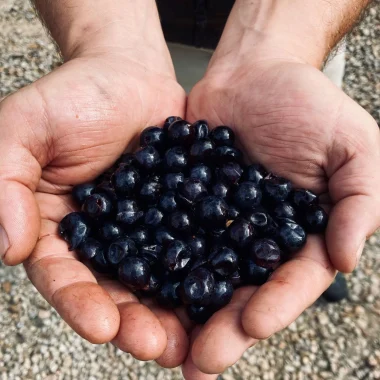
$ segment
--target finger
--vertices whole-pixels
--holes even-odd
[[[0,107],[0,148],[1,152],[0,159],[0,257],[6,265],[15,265],[24,261],[31,253],[36,243],[40,227],[40,219],[38,206],[33,195],[41,175],[41,166],[38,160],[44,162],[43,152],[37,152],[43,140],[41,130],[42,121],[40,117],[43,112],[40,106],[31,101],[33,113],[23,113],[24,104],[20,104],[17,100],[21,96],[11,96],[1,102]],[[27,135],[24,130],[29,131],[33,130],[32,136]]]
[[[329,178],[329,190],[334,206],[331,212],[330,218],[326,233],[326,239],[328,251],[331,260],[336,269],[343,272],[349,272],[354,269],[360,257],[365,241],[380,225],[380,173],[379,169],[380,163],[380,137],[379,128],[374,119],[351,99],[347,97],[347,101],[341,106],[334,139],[328,155],[328,164],[326,168],[326,173]]]
[[[29,188],[17,182],[4,180],[0,180],[0,257],[6,265],[17,265],[24,261],[31,253],[36,243],[40,226],[40,218],[37,205],[32,192]]]
[[[67,244],[56,235],[57,226],[55,222],[43,220],[41,231],[42,237],[31,255],[24,264],[28,277],[42,295],[57,311],[66,322],[81,336],[92,343],[103,343],[111,341],[116,335],[119,329],[120,317],[118,309],[107,292],[98,285],[95,278],[85,265],[77,260],[74,253],[68,251]]]
[[[161,366],[165,368],[175,368],[183,363],[188,353],[189,345],[188,337],[184,328],[179,320],[173,311],[165,310],[156,306],[151,305],[149,308],[156,316],[165,330],[167,338],[167,343],[164,353],[155,361]]]
[[[118,308],[120,313],[120,328],[112,343],[121,350],[129,353],[139,360],[154,360],[160,357],[163,353],[167,345],[167,341],[166,332],[159,320],[149,308],[144,305],[140,304],[138,299],[124,286],[118,282],[108,279],[104,279],[98,282],[111,296]]]
[[[241,323],[241,314],[246,304],[257,288],[251,287],[244,287],[235,291],[233,298],[228,305],[213,315],[213,316],[204,326],[195,340],[192,346],[191,353],[192,362],[201,372],[209,374],[219,374],[223,372],[229,367],[239,360],[243,353],[257,341],[249,336],[244,330]]]
[[[97,274],[98,282],[102,289],[110,295],[113,301],[114,306],[117,305],[118,312],[120,321],[118,331],[112,336],[113,342],[116,346],[122,350],[130,353],[139,360],[152,360],[158,358],[163,352],[166,346],[166,334],[164,329],[155,315],[147,308],[139,303],[138,299],[123,285],[115,281],[111,281],[105,277]],[[50,220],[50,223],[57,223],[69,212],[73,210],[74,205],[70,196],[57,196],[37,193],[36,197],[39,203],[42,217]],[[61,239],[59,241],[67,250],[66,245]],[[86,267],[87,271],[94,277],[91,270]],[[70,252],[71,257],[75,257],[75,253]],[[53,230],[53,235],[57,232]]]
[[[317,236],[309,236],[305,247],[289,261],[279,267],[265,284],[261,286],[248,302],[242,313],[242,325],[247,334],[256,339],[265,339],[286,327],[296,319],[307,307],[313,303],[332,282],[335,274],[335,271],[328,257],[323,239]]]
[[[182,366],[182,372],[185,379],[186,380],[216,380],[218,376],[217,374],[209,374],[201,372],[196,366],[193,361],[191,352],[189,352],[189,353],[186,360]],[[198,337],[201,330],[201,326],[197,326],[193,331],[191,335],[191,345],[197,337]]]
[[[175,313],[185,330],[188,334],[194,329],[195,325],[195,323],[189,319],[186,309],[183,307],[179,307],[174,310]]]
[[[132,354],[136,359],[145,361],[154,360],[161,356],[165,349],[167,342],[166,332],[155,315],[144,305],[137,303],[123,303],[118,305],[121,319],[120,329],[113,342],[121,350]]]
[[[330,191],[335,205],[332,209],[326,233],[326,239],[328,251],[332,262],[336,269],[342,272],[350,272],[355,268],[360,257],[366,240],[380,225],[380,178],[378,166],[380,161],[373,158],[362,157],[354,159],[337,171],[330,180]]]
[[[371,197],[365,196],[355,196],[343,200],[336,205],[332,210],[328,227],[326,233],[326,239],[331,260],[335,268],[340,271],[345,273],[353,271],[357,265],[360,258],[367,238],[379,227],[380,223],[379,213],[380,202],[376,202]]]

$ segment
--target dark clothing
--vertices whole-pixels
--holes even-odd
[[[167,41],[174,42],[206,48],[215,49],[218,43],[224,28],[226,21],[234,3],[234,0],[156,0],[158,7],[165,37]]]

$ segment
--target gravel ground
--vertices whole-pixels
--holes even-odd
[[[380,379],[380,239],[380,233],[376,233],[367,243],[363,259],[355,272],[347,277],[351,294],[350,300],[337,305],[327,305],[320,301],[307,310],[287,329],[248,351],[243,358],[222,376],[223,380],[270,379],[296,380],[309,379],[332,379],[337,380]],[[97,346],[89,344],[73,333],[36,291],[27,279],[22,267],[8,268],[0,264],[0,380],[27,379],[82,379],[86,380],[105,379],[181,379],[180,370],[163,370],[153,363],[139,362],[110,345]],[[59,63],[59,57],[26,0],[0,0],[0,98],[24,86],[50,71]],[[344,89],[380,122],[380,2],[375,2],[360,27],[355,30],[348,39],[347,64]]]
[[[344,81],[345,81],[344,89],[347,94],[354,99],[374,117],[380,126],[380,0],[375,0],[372,6],[367,10],[364,21],[352,32],[348,38],[347,43],[346,69]]]

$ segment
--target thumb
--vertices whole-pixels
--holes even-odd
[[[38,161],[32,153],[31,146],[35,149],[40,145],[37,140],[40,133],[41,118],[37,117],[42,114],[36,102],[28,103],[26,98],[22,100],[22,90],[19,94],[8,97],[0,103],[0,239],[0,257],[6,265],[15,265],[24,261],[32,251],[37,241],[40,228],[40,215],[34,192],[37,187],[41,174],[41,167]],[[29,111],[24,110],[26,105]]]
[[[364,147],[358,148],[348,161],[342,165],[332,176],[329,181],[329,190],[334,206],[331,211],[326,234],[326,242],[331,261],[337,270],[343,272],[351,272],[356,266],[361,255],[366,240],[380,225],[380,135],[377,127],[371,138],[366,139]]]

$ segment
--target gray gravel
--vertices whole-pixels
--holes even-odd
[[[374,117],[380,126],[380,0],[375,0],[372,5],[373,6],[366,11],[365,18],[359,25],[350,35],[348,39],[347,52],[347,58],[344,90]]]
[[[380,233],[376,233],[367,243],[363,259],[355,272],[348,276],[351,298],[338,305],[327,305],[320,301],[307,310],[287,329],[248,351],[239,362],[222,375],[224,380],[271,379],[295,380],[310,379],[332,379],[337,380],[380,379],[380,250]],[[82,379],[86,380],[105,379],[181,379],[180,370],[163,370],[153,363],[139,362],[110,345],[97,346],[89,344],[73,333],[36,291],[28,281],[22,267],[8,268],[0,264],[0,380],[27,379]],[[50,71],[59,63],[59,57],[26,0],[0,0],[0,98],[24,86]],[[348,39],[348,49],[345,90],[380,121],[380,86],[379,73],[380,51],[380,5],[377,1],[362,24]]]

